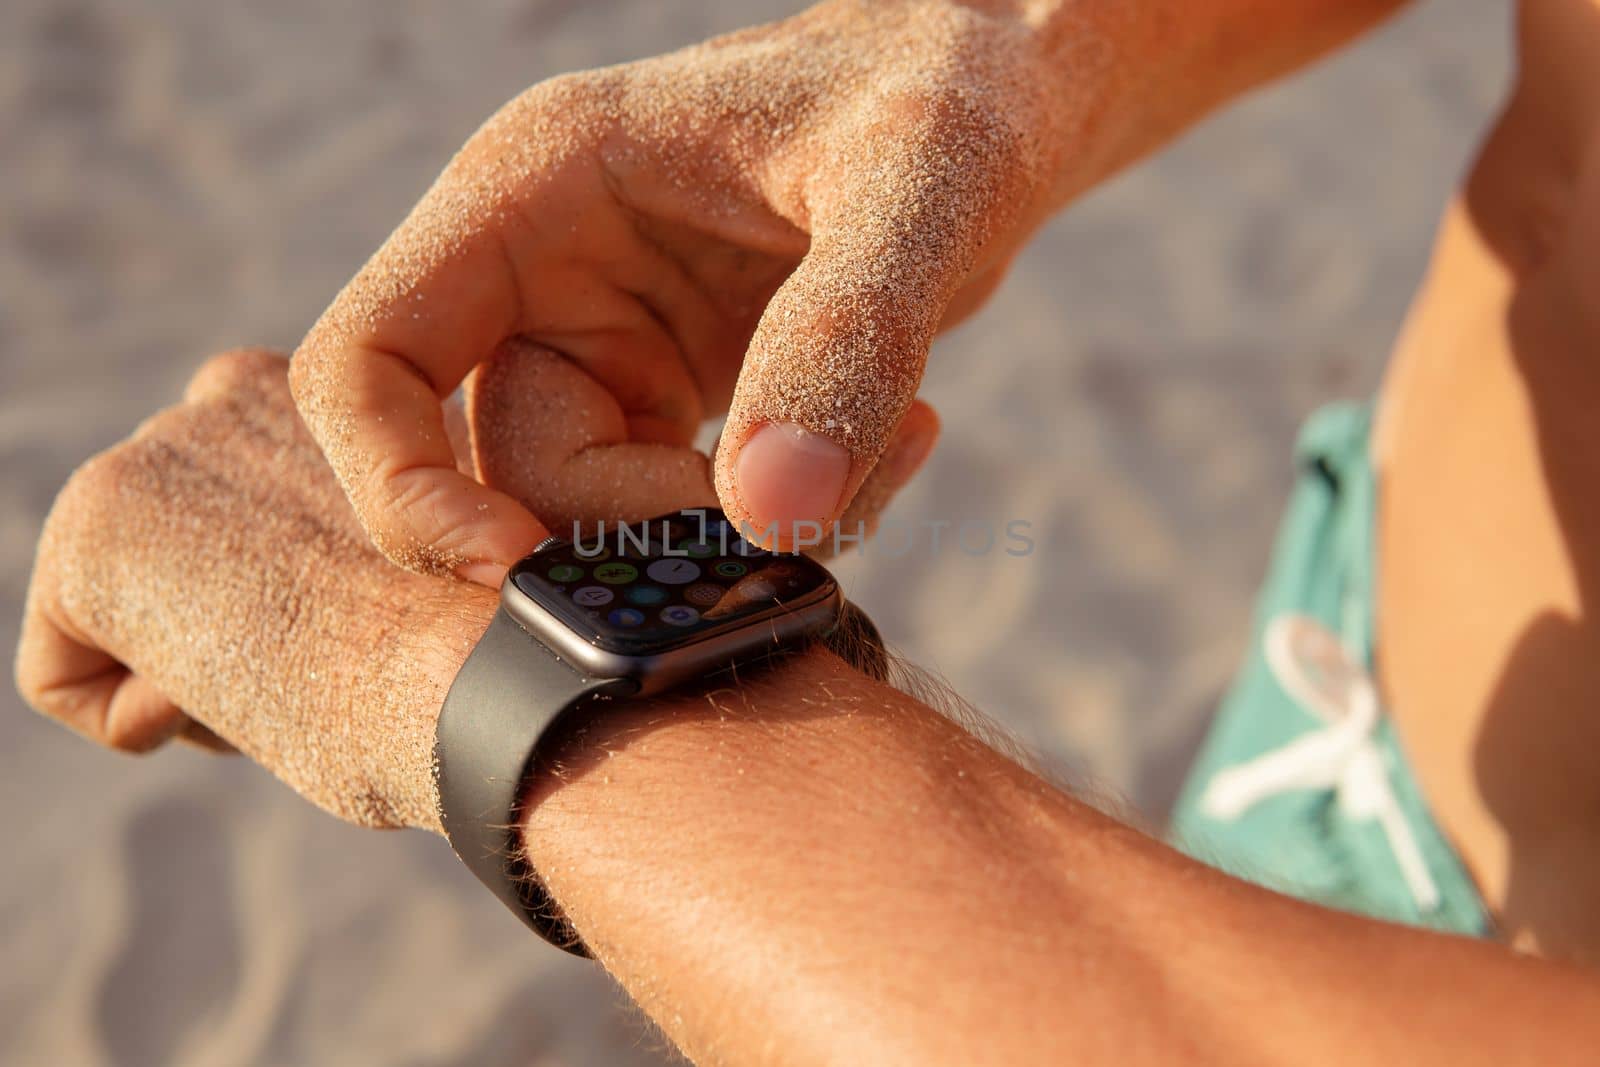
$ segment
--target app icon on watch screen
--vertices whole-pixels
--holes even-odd
[[[597,607],[611,602],[614,597],[613,591],[602,586],[583,586],[573,592],[572,597],[575,603],[587,607]]]
[[[639,627],[644,621],[644,615],[639,611],[633,608],[618,608],[609,613],[608,620],[612,625],[622,627]]]
[[[714,565],[714,570],[718,575],[728,578],[736,578],[745,574],[748,569],[746,565],[735,560],[723,560]]]
[[[687,587],[683,594],[684,598],[692,604],[704,607],[713,605],[719,601],[725,593],[723,587],[715,584],[704,582],[699,582]]]
[[[692,581],[700,575],[701,570],[698,564],[683,558],[665,558],[656,560],[648,565],[646,572],[651,579],[667,585],[683,585]]]
[[[618,561],[603,563],[594,569],[594,577],[600,581],[609,584],[623,584],[634,580],[638,574],[637,568],[630,564]]]
[[[547,574],[551,580],[558,583],[575,581],[583,577],[584,573],[581,567],[570,564],[559,564],[550,568]]]
[[[694,608],[682,605],[671,605],[661,610],[659,618],[670,625],[682,627],[692,625],[699,620],[699,614]]]
[[[659,587],[648,585],[639,585],[628,588],[625,595],[627,600],[632,604],[646,606],[659,604],[665,601],[668,596],[667,592]]]

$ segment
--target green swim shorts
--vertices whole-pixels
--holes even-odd
[[[1373,683],[1376,484],[1369,453],[1371,405],[1346,404],[1323,409],[1306,424],[1296,449],[1297,478],[1258,607],[1250,653],[1223,704],[1173,813],[1174,843],[1197,859],[1259,884],[1318,903],[1375,917],[1475,936],[1491,934],[1491,919],[1462,862],[1433,819]]]

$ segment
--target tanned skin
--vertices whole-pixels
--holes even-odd
[[[1592,609],[1599,544],[1599,279],[1588,253],[1600,244],[1600,8],[1588,0],[1545,0],[1519,8],[1517,85],[1443,226],[1433,266],[1397,347],[1376,445],[1382,483],[1379,659],[1385,696],[1443,827],[1454,837],[1510,941],[1550,958],[1330,912],[1230,879],[1095,811],[971,738],[932,710],[814,649],[600,719],[576,722],[532,786],[523,832],[528,854],[599,959],[685,1052],[701,1062],[1407,1062],[1587,1062],[1600,1044],[1600,979],[1578,962],[1599,959],[1599,673]],[[442,693],[494,610],[493,594],[469,583],[396,571],[366,537],[385,510],[378,495],[346,506],[344,489],[294,414],[282,359],[252,352],[209,365],[183,403],[74,476],[44,532],[17,665],[29,702],[106,744],[143,749],[180,730],[224,738],[336,813],[370,824],[438,827],[425,752]],[[991,5],[983,14],[1096,72],[1078,96],[1082,170],[1053,187],[1057,203],[1147,151],[1218,103],[1347,39],[1388,7],[1310,3]],[[352,402],[415,411],[432,393],[373,399],[387,371],[352,376]],[[946,319],[972,309],[998,273],[952,288]],[[474,490],[453,481],[431,497],[442,516]],[[1027,234],[1025,211],[988,246],[1004,251]],[[299,396],[341,404],[337,373]],[[701,397],[709,411],[732,390],[727,373]],[[243,628],[247,639],[209,646],[203,638]]]
[[[571,726],[533,783],[522,831],[528,856],[597,958],[672,1040],[697,1062],[743,1064],[1044,1062],[1129,1063],[1583,1062],[1600,1040],[1600,977],[1493,945],[1371,921],[1311,906],[1227,877],[1098,812],[991,749],[937,712],[815,648]],[[290,404],[283,359],[259,352],[228,355],[205,368],[185,401],[74,476],[46,525],[19,657],[19,683],[29,701],[92,737],[129,748],[151,744],[139,706],[169,697],[213,732],[339,814],[370,823],[438,828],[429,766],[404,758],[429,742],[442,694],[497,607],[495,595],[473,584],[400,572],[368,545]]]
[[[1600,964],[1600,517],[1600,89],[1600,6],[1589,0],[1541,0],[1520,5],[1516,21],[1518,68],[1512,93],[1443,222],[1430,271],[1399,341],[1383,395],[1377,446],[1382,488],[1379,529],[1379,660],[1385,696],[1436,816],[1458,847],[1507,936],[1524,948]]]

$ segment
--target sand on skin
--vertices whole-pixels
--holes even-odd
[[[842,565],[848,587],[891,635],[1068,773],[1092,772],[1147,810],[1160,811],[1237,652],[1285,486],[1294,424],[1322,398],[1367,392],[1425,256],[1432,223],[1505,74],[1501,7],[1475,1],[1471,18],[1434,2],[1357,52],[1202,129],[1173,152],[1092,197],[1039,236],[989,310],[936,349],[925,394],[944,417],[944,437],[927,473],[899,504],[899,520],[1023,518],[1042,550],[1031,558],[917,552]],[[49,501],[71,468],[173,397],[206,353],[247,341],[290,347],[478,122],[526,84],[551,73],[659,52],[791,8],[786,5],[481,4],[470,19],[443,7],[397,23],[382,5],[169,3],[157,15],[112,4],[17,0],[0,13],[0,139],[14,165],[0,191],[0,537],[0,644],[12,648],[30,550]],[[326,817],[247,765],[176,750],[142,762],[97,752],[25,711],[10,690],[0,695],[0,805],[27,816],[5,830],[0,905],[0,1061],[26,1063],[663,1063],[598,975],[526,941],[432,836],[364,832]]]

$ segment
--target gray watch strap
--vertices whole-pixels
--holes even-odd
[[[632,696],[638,689],[632,680],[588,678],[527,632],[501,607],[456,677],[444,701],[436,729],[434,765],[444,831],[454,850],[472,873],[531,928],[549,942],[579,956],[590,954],[526,861],[517,832],[519,800],[540,739],[562,714],[589,701]],[[873,678],[884,679],[888,660],[876,629],[861,611],[845,601],[838,624],[822,638],[840,655]]]
[[[564,712],[589,700],[629,695],[637,688],[628,680],[586,678],[532,637],[501,607],[457,676],[442,706],[436,732],[435,769],[444,831],[457,855],[480,881],[546,940],[577,955],[589,955],[524,859],[515,824],[521,789],[540,737]]]

